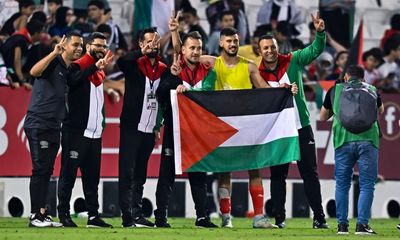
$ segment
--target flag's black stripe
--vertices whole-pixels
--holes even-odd
[[[270,88],[266,89],[237,90],[211,91],[191,91],[183,93],[192,100],[210,112],[217,116],[228,116],[249,115],[273,113],[282,111],[284,109],[293,107],[293,97],[290,90],[282,88]]]

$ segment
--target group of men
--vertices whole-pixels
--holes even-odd
[[[320,183],[318,178],[314,136],[310,123],[301,74],[304,66],[310,63],[321,54],[325,46],[325,24],[318,14],[312,20],[317,31],[315,40],[305,48],[286,55],[279,54],[277,41],[270,35],[261,36],[258,42],[259,50],[262,60],[260,66],[238,55],[239,35],[235,28],[223,28],[220,33],[221,55],[217,57],[202,55],[201,35],[197,32],[190,32],[181,40],[177,31],[179,14],[172,13],[169,26],[175,51],[173,64],[169,67],[162,62],[159,56],[160,37],[155,28],[144,29],[139,36],[139,48],[118,59],[117,64],[125,76],[125,96],[120,121],[119,180],[119,197],[123,227],[171,227],[167,218],[167,209],[175,178],[172,109],[170,99],[170,89],[176,89],[178,93],[193,90],[227,90],[278,87],[290,87],[295,99],[301,158],[297,165],[304,183],[305,192],[314,214],[312,228],[328,228],[322,206]],[[46,215],[44,207],[49,179],[53,171],[54,159],[59,146],[60,128],[62,120],[62,157],[58,197],[60,222],[65,227],[76,227],[69,214],[69,202],[78,166],[81,170],[84,192],[89,214],[88,226],[111,227],[98,216],[97,188],[99,181],[101,146],[101,134],[104,126],[103,97],[100,91],[104,77],[102,69],[112,57],[106,53],[105,40],[97,33],[93,33],[86,47],[87,54],[80,58],[82,40],[79,35],[70,34],[57,45],[52,53],[34,66],[30,74],[43,80],[36,81],[25,125],[31,148],[33,170],[30,187],[32,206],[31,226],[60,226]],[[285,228],[285,218],[286,181],[289,164],[271,167],[271,195],[275,220],[275,225],[263,214],[264,204],[264,191],[260,170],[249,170],[249,189],[254,209],[253,228]],[[162,119],[164,124],[164,131],[159,176],[156,192],[155,224],[145,218],[142,209],[143,187],[146,181],[147,163],[155,143],[159,139]],[[206,173],[194,172],[188,174],[197,217],[194,224],[198,227],[211,228],[217,227],[210,219],[207,212],[207,196]],[[222,220],[221,227],[232,228],[231,205],[231,173],[220,173],[218,181],[218,197]],[[37,91],[51,92],[51,99],[42,99]],[[368,231],[368,213],[360,224]],[[338,226],[347,222],[347,215],[343,215]],[[46,105],[52,105],[55,109],[48,109]],[[57,108],[51,100],[58,103]],[[57,87],[57,91],[49,90]]]

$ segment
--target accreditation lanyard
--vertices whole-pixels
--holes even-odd
[[[157,110],[157,103],[154,88],[154,83],[156,79],[155,78],[157,74],[159,65],[157,61],[155,63],[153,67],[152,65],[152,74],[150,78],[150,74],[148,72],[145,61],[143,61],[145,67],[144,67],[146,74],[146,75],[149,80],[150,89],[150,93],[147,94],[147,109],[150,110]]]

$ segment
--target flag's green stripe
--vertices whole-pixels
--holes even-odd
[[[270,166],[282,164],[301,159],[300,155],[298,137],[289,137],[280,139],[261,145],[233,147],[223,147],[217,148],[200,161],[192,166],[187,172],[225,172],[245,170],[254,169],[258,169]],[[275,156],[281,156],[279,158]]]

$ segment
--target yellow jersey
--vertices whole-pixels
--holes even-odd
[[[216,72],[217,78],[215,84],[215,90],[223,90],[252,89],[254,85],[252,85],[248,68],[249,61],[241,56],[237,56],[239,57],[239,62],[233,67],[227,67],[221,57],[217,57],[214,65],[214,69]]]

